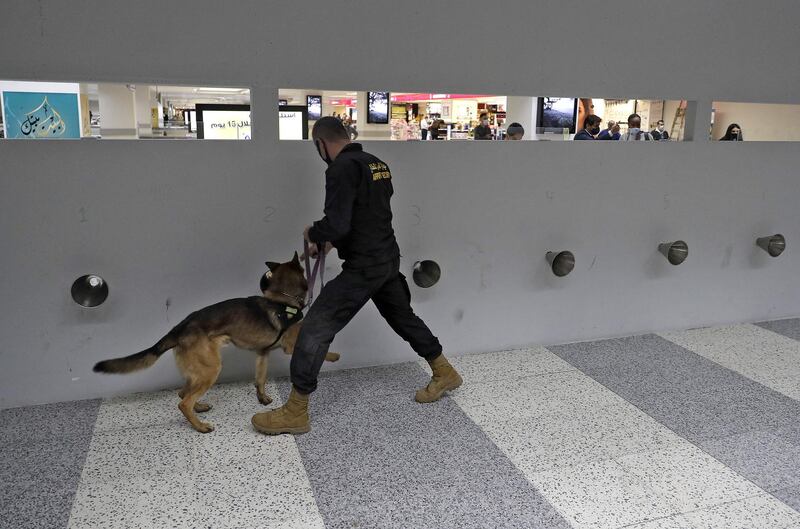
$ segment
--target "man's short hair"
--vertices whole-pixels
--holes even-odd
[[[326,116],[317,120],[312,129],[312,139],[322,139],[328,141],[334,141],[349,140],[350,137],[346,129],[340,120],[332,116]]]
[[[589,114],[584,120],[584,125],[583,123],[584,128],[593,127],[594,125],[598,125],[602,122],[602,118],[596,115],[592,114]]]
[[[628,123],[629,125],[632,121],[639,122],[637,123],[641,124],[641,116],[635,113],[633,114],[631,114],[628,118]]]
[[[521,124],[517,122],[512,122],[507,128],[506,133],[509,135],[524,135],[524,128]]]
[[[489,119],[488,118],[488,113],[484,112],[480,114],[479,119],[481,120],[485,118]]]

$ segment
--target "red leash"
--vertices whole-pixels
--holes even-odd
[[[308,297],[307,306],[313,302],[313,294],[317,273],[319,271],[321,290],[324,285],[325,244],[316,244],[318,251],[317,258],[312,271],[310,264],[309,242],[304,240],[304,254],[305,264],[308,286]]]

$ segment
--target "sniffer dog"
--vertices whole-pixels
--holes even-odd
[[[95,372],[124,374],[144,369],[153,365],[164,352],[174,348],[177,366],[187,382],[179,392],[181,400],[178,406],[193,428],[202,433],[213,432],[213,426],[199,420],[196,414],[211,410],[211,405],[198,401],[216,381],[222,367],[220,348],[229,342],[240,348],[257,352],[255,384],[259,402],[266,405],[273,401],[264,391],[267,377],[268,353],[279,346],[288,354],[292,355],[301,324],[308,286],[296,251],[293,259],[286,263],[266,262],[269,270],[262,281],[262,296],[230,299],[193,312],[151,347],[130,356],[102,361],[93,366]],[[340,354],[328,352],[325,359],[332,362],[338,360]]]

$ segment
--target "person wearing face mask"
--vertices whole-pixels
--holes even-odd
[[[574,140],[595,140],[596,136],[600,134],[600,124],[603,120],[598,116],[591,114],[584,119],[583,127],[585,127],[575,135]]]
[[[668,141],[670,137],[668,133],[665,129],[664,120],[659,120],[656,125],[656,127],[651,133],[653,140],[658,141]]]
[[[251,421],[256,430],[266,434],[303,433],[310,430],[308,411],[309,395],[316,390],[319,371],[332,340],[368,301],[372,300],[381,315],[395,332],[407,342],[418,355],[427,360],[434,374],[427,386],[416,391],[415,400],[421,404],[439,400],[444,393],[460,386],[463,380],[442,354],[442,346],[423,321],[413,313],[410,303],[410,291],[405,277],[400,271],[400,253],[393,229],[390,200],[393,193],[392,174],[386,163],[363,150],[360,144],[351,142],[343,125],[334,117],[324,117],[317,121],[312,130],[312,137],[318,154],[327,163],[324,217],[305,228],[303,236],[310,244],[311,257],[318,258],[318,244],[324,248],[329,241],[344,262],[340,274],[325,285],[305,316],[295,346],[290,365],[292,391],[285,405],[277,409],[254,415]]]
[[[609,119],[606,129],[602,130],[596,138],[598,140],[615,140],[619,139],[619,127],[615,121]]]
[[[652,141],[653,139],[650,133],[641,130],[641,117],[637,114],[631,114],[628,119],[628,131],[624,134],[621,135],[619,141]]]
[[[492,131],[489,125],[489,121],[488,114],[484,113],[480,115],[480,123],[474,130],[474,140],[492,140]]]
[[[724,136],[719,139],[719,141],[743,141],[743,136],[741,128],[738,124],[732,122],[728,127]]]

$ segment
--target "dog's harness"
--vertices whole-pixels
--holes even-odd
[[[303,307],[310,305],[313,300],[313,291],[316,280],[317,273],[319,273],[321,286],[324,286],[324,264],[325,260],[324,245],[317,245],[318,253],[318,257],[312,272],[310,266],[309,247],[309,243],[304,240],[304,251],[308,289],[307,293],[308,301],[282,291],[276,292],[288,297],[294,299]],[[292,325],[298,322],[303,318],[303,314],[302,310],[287,304],[282,304],[269,300],[265,300],[268,306],[275,309],[275,313],[280,323],[278,335],[273,343],[265,348],[270,349],[279,341],[286,330]],[[261,286],[262,291],[267,290],[269,278],[272,273],[268,272],[262,277]]]
[[[292,325],[302,320],[303,316],[302,310],[292,306],[275,302],[270,300],[265,300],[269,307],[275,309],[275,314],[280,324],[278,335],[276,338],[266,349],[270,349],[279,341],[286,330]]]

